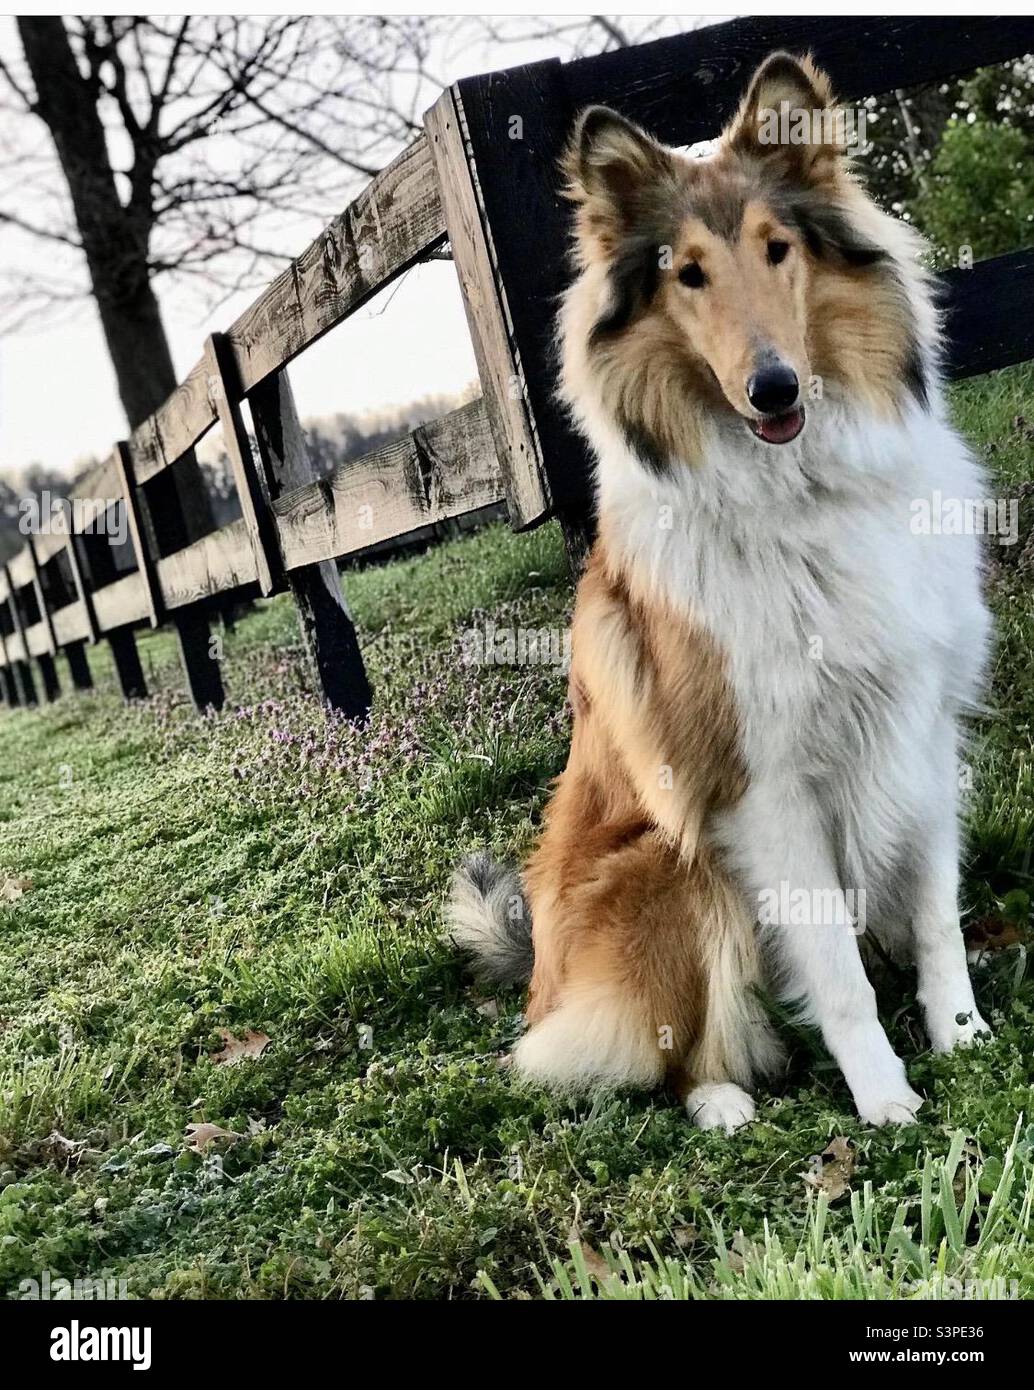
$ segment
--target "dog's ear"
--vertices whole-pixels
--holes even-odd
[[[847,153],[844,118],[837,109],[828,77],[807,56],[800,58],[778,51],[765,60],[756,71],[740,108],[722,136],[723,143],[737,153],[769,160],[781,174],[805,184],[816,185],[835,179],[841,158]]]
[[[597,205],[599,211],[612,210],[622,220],[633,211],[643,192],[672,169],[672,158],[665,149],[642,130],[605,106],[590,106],[580,113],[563,160],[563,168],[567,178],[567,196],[577,203]]]

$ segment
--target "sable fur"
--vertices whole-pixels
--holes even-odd
[[[749,1087],[779,1064],[780,1048],[757,995],[771,988],[820,1029],[865,1120],[909,1121],[920,1103],[879,1022],[846,904],[857,887],[870,902],[868,925],[888,948],[914,957],[928,1033],[938,1050],[970,1041],[987,1029],[974,1004],[957,920],[959,716],[979,697],[989,634],[973,537],[918,539],[907,530],[910,500],[933,487],[979,497],[982,475],[946,419],[938,379],[939,329],[915,234],[871,203],[838,145],[764,146],[757,137],[762,109],[829,107],[829,80],[808,60],[777,53],[758,70],[714,157],[688,160],[602,107],[581,114],[564,163],[575,211],[574,280],[561,309],[562,395],[598,458],[599,536],[578,590],[572,634],[572,751],[549,806],[543,835],[523,874],[535,946],[525,1034],[515,1052],[519,1072],[556,1087],[672,1084],[698,1125],[735,1127],[753,1116]],[[751,375],[772,360],[794,370],[806,408],[801,431],[776,444],[757,436]],[[783,884],[846,910],[841,925],[765,918],[759,906]],[[468,920],[460,935],[475,945],[482,929]]]

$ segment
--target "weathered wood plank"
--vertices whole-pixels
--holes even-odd
[[[317,483],[288,492],[273,502],[285,563],[289,571],[325,559],[344,556],[426,525],[503,500],[504,491],[484,402],[480,398],[445,417],[424,426],[405,437],[356,461],[345,463]]]
[[[34,538],[38,562],[41,566],[46,565],[68,542],[68,531],[62,526],[56,526]]]
[[[54,611],[52,618],[57,647],[62,648],[74,643],[93,640],[85,608],[81,601],[74,601]]]
[[[246,392],[340,322],[445,238],[445,227],[435,169],[426,138],[421,136],[388,165],[235,323],[228,332],[243,387]]]
[[[549,513],[550,499],[527,398],[527,385],[511,343],[505,291],[498,276],[478,194],[476,175],[469,164],[461,103],[457,93],[447,90],[423,117],[438,176],[444,213],[482,388],[505,488],[510,522],[516,527],[531,526]]]
[[[374,179],[368,186],[236,321],[227,334],[243,391],[247,392],[343,320],[445,238],[445,228],[433,162],[425,137],[419,137]],[[138,481],[147,482],[188,450],[217,421],[218,413],[209,364],[202,358],[166,402],[132,434],[130,443]]]
[[[1034,50],[1034,22],[1030,17],[828,16],[807,15],[743,18],[566,64],[563,79],[571,113],[595,101],[609,104],[665,141],[683,145],[714,136],[733,112],[756,65],[774,49],[813,53],[817,63],[829,73],[838,96],[848,100],[941,80],[979,67],[1021,56]]]
[[[150,622],[150,604],[145,584],[139,572],[134,571],[94,591],[92,596],[95,615],[99,630],[105,633],[142,621]]]
[[[24,648],[30,657],[39,657],[50,653],[50,635],[47,625],[42,619],[24,628],[23,635]]]
[[[287,577],[295,603],[303,642],[315,686],[329,705],[352,719],[363,719],[370,709],[372,694],[356,633],[343,593],[336,565],[331,559],[293,570]],[[250,395],[250,406],[267,493],[271,500],[315,481],[315,473],[295,403],[286,368],[261,382]]]
[[[201,599],[257,583],[255,559],[245,520],[242,518],[157,561],[156,576],[164,605],[167,610],[181,609]]]
[[[137,480],[141,485],[172,464],[189,450],[215,423],[217,414],[211,391],[207,364],[202,360],[194,366],[183,381],[157,411],[133,431],[130,440],[130,449]]]
[[[19,589],[29,586],[33,583],[35,576],[33,559],[27,544],[13,556],[8,565],[9,582],[12,588]]]

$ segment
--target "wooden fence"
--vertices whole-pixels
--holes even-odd
[[[59,695],[58,652],[77,688],[91,685],[84,644],[107,641],[126,698],[146,694],[134,631],[168,622],[176,631],[190,693],[198,707],[223,704],[223,687],[208,624],[217,601],[292,591],[317,687],[333,706],[355,716],[367,710],[370,692],[355,634],[341,595],[336,561],[427,525],[504,501],[513,527],[527,528],[558,517],[573,557],[581,555],[591,530],[590,461],[556,401],[552,337],[557,296],[564,288],[569,221],[558,191],[557,159],[578,108],[603,101],[673,144],[713,137],[734,110],[754,66],[776,47],[812,52],[845,101],[948,78],[1034,51],[1034,21],[1027,18],[862,18],[745,19],[567,64],[553,60],[464,79],[445,92],[425,117],[424,133],[375,179],[225,332],[209,338],[200,361],[168,400],[81,483],[76,496],[125,506],[131,565],[82,514],[70,534],[36,534],[0,573],[0,689],[12,706],[37,701],[36,673],[48,700]],[[481,382],[478,400],[318,479],[307,454],[286,368],[295,357],[447,240],[456,266]],[[1034,250],[1024,250],[943,275],[949,327],[949,376],[962,378],[1034,358]],[[221,425],[240,500],[241,519],[202,536],[190,536],[167,477],[216,423]],[[253,450],[240,407],[249,404],[257,450]]]

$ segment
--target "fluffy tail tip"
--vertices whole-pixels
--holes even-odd
[[[517,874],[514,870],[495,861],[483,851],[465,857],[454,873],[446,913],[449,938],[469,958],[475,978],[480,982],[504,986],[520,986],[527,983],[532,974],[533,958],[530,916]]]

